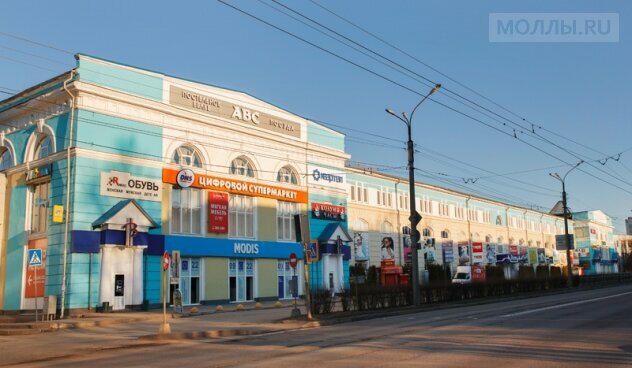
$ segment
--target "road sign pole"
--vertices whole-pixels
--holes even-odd
[[[303,245],[304,257],[304,271],[305,299],[306,305],[307,319],[311,321],[312,319],[311,302],[311,298],[309,284],[309,266],[305,260],[306,260],[307,251],[308,243],[304,241]]]
[[[167,297],[169,290],[168,275],[169,263],[169,256],[167,251],[165,251],[162,258],[162,282],[163,288],[162,286],[163,292],[162,296],[163,302],[163,320],[158,333],[165,334],[171,333],[170,326],[167,322],[166,315],[167,317],[166,311],[166,307]]]
[[[34,268],[34,277],[35,287],[34,285],[35,293],[35,321],[37,324],[38,320],[38,295],[37,282],[38,284],[37,275],[37,270],[38,266],[33,266]]]

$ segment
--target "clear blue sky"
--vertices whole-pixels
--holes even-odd
[[[484,116],[449,98],[446,89],[432,98],[473,116],[494,127],[510,131],[502,122],[527,120],[606,154],[596,153],[537,128],[535,132],[594,161],[632,148],[632,86],[630,35],[631,3],[622,1],[469,1],[315,1],[398,47],[446,75],[516,113],[519,118],[485,100],[446,77],[414,61],[337,18],[307,0],[296,0],[285,4],[427,78],[482,105],[499,115]],[[404,125],[384,112],[384,107],[410,112],[419,96],[215,1],[5,1],[0,16],[0,31],[72,52],[84,53],[180,77],[242,91],[303,116],[323,122],[348,135],[347,148],[354,160],[378,168],[405,166],[405,133]],[[482,178],[466,185],[463,179],[490,176],[487,172],[450,160],[456,159],[499,174],[563,165],[561,162],[499,132],[427,100],[414,116],[413,138],[421,151],[416,156],[416,166],[431,173],[433,179],[418,175],[419,180],[485,195],[497,195],[519,204],[536,204],[550,209],[559,197],[560,184],[547,174],[556,170],[564,172],[568,166],[509,175],[524,184],[502,178]],[[488,26],[490,13],[619,13],[619,43],[489,43]],[[618,231],[622,233],[624,218],[632,214],[632,149],[603,165],[592,162],[606,173],[584,164],[581,168],[623,189],[619,189],[577,170],[566,179],[570,207],[574,210],[601,209],[613,217]],[[0,34],[0,90],[21,90],[73,67],[75,59],[69,54],[37,46]],[[272,9],[270,0],[225,1],[422,94],[430,88],[358,53]],[[568,162],[580,161],[552,146],[518,131],[517,136]],[[403,169],[389,169],[389,173],[405,176]]]

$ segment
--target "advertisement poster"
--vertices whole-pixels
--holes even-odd
[[[412,255],[411,240],[410,235],[403,235],[402,237],[403,251],[404,259],[404,263],[409,264],[413,263],[412,262]]]
[[[469,259],[469,246],[468,242],[459,242],[458,245],[458,255],[460,260],[463,257],[467,257],[468,261]]]
[[[453,242],[451,241],[446,241],[442,243],[443,263],[445,264],[449,264],[453,262],[454,260],[454,255]]]
[[[541,264],[546,264],[546,262],[545,249],[541,248],[540,247],[537,251],[538,263]]]
[[[228,233],[228,193],[208,191],[208,232],[215,233],[224,234]]]
[[[345,207],[321,203],[317,203],[313,202],[311,206],[312,219],[332,220],[337,221],[345,221]]]
[[[538,249],[536,248],[530,247],[528,250],[528,262],[530,265],[534,265],[538,264]]]
[[[25,288],[25,298],[43,297],[45,289],[46,268],[47,238],[31,240],[28,243],[28,249],[42,249],[42,264],[39,266],[27,266]],[[37,281],[37,287],[35,286]]]
[[[380,251],[381,253],[381,260],[395,260],[395,256],[394,243],[393,238],[389,235],[382,234],[381,247]]]
[[[485,282],[486,278],[485,268],[486,267],[482,266],[475,265],[471,267],[472,275],[472,282]]]
[[[482,263],[484,258],[483,255],[483,244],[479,242],[473,242],[472,245],[472,262],[475,263]]]
[[[427,264],[431,264],[436,262],[436,251],[435,244],[431,244],[433,245],[424,245],[424,259]]]
[[[486,243],[485,246],[485,258],[487,263],[492,265],[496,263],[496,245],[492,243]]]
[[[516,256],[519,254],[519,250],[517,245],[509,245],[509,254]]]
[[[369,233],[355,232],[353,236],[354,253],[355,261],[369,261],[369,238],[368,240]]]

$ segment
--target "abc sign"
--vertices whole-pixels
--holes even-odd
[[[195,175],[193,171],[189,169],[183,169],[178,172],[176,180],[178,185],[183,188],[187,188],[191,186],[194,182],[195,178]]]

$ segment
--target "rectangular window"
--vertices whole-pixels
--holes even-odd
[[[235,195],[231,195],[229,199],[229,236],[239,238],[255,238],[254,229],[254,197]]]
[[[294,222],[294,215],[299,213],[298,204],[293,202],[277,201],[277,228],[278,240],[283,241],[295,241],[296,237],[295,235]]]
[[[351,201],[355,201],[356,199],[356,186],[353,184],[352,184],[350,189],[350,193],[351,197],[350,196]]]
[[[202,190],[193,188],[173,188],[171,198],[171,233],[191,234],[202,235]]]
[[[50,193],[50,182],[33,185],[32,188],[32,194],[33,192],[31,211],[31,227],[30,229],[32,234],[42,233],[46,233],[48,229],[48,213]]]

